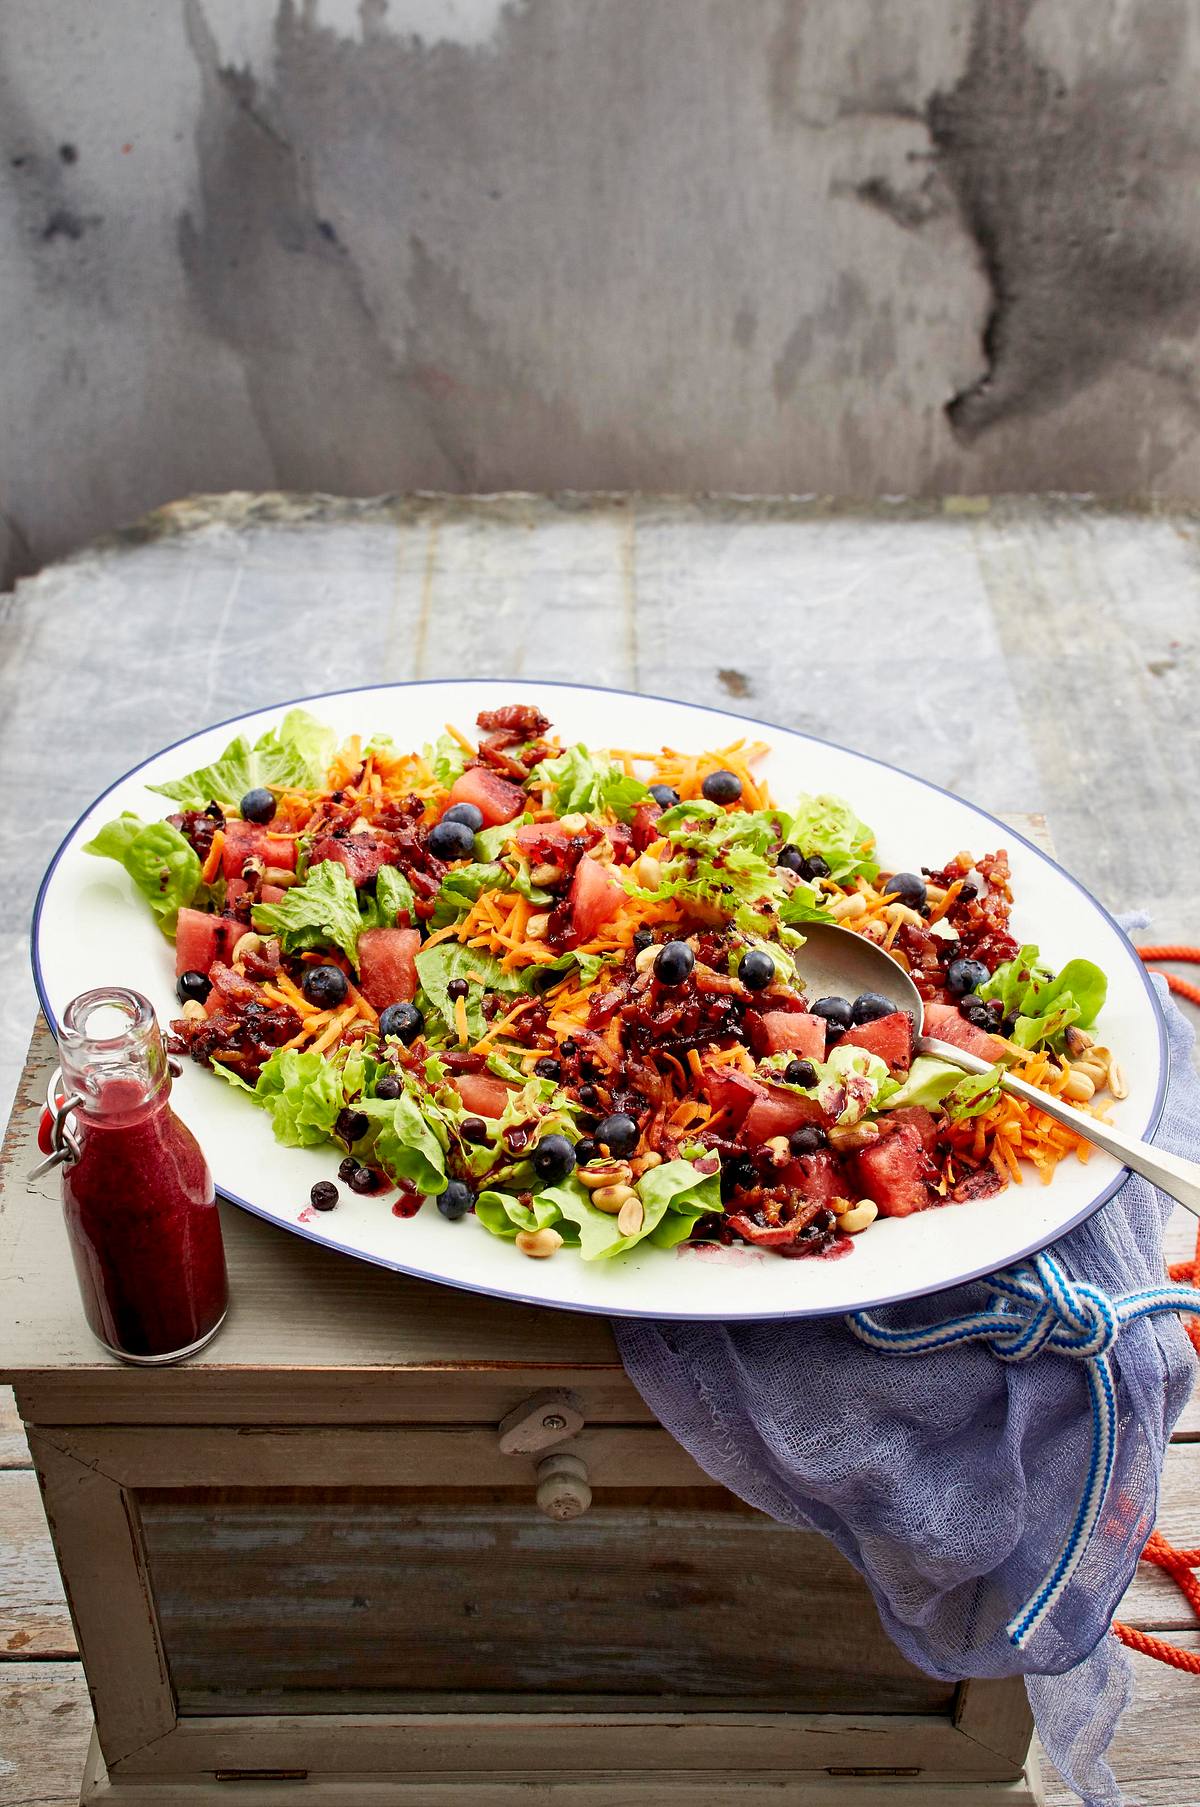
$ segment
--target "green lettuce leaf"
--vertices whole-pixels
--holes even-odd
[[[998,967],[977,994],[985,1000],[1000,999],[1005,1015],[1017,1018],[1010,1039],[1027,1049],[1059,1045],[1068,1026],[1088,1028],[1095,1022],[1107,997],[1107,978],[1101,969],[1085,959],[1070,960],[1056,976],[1040,962],[1037,945],[1023,945],[1015,959]]]
[[[475,1212],[480,1223],[494,1235],[511,1241],[520,1231],[533,1231],[549,1227],[557,1228],[566,1242],[577,1245],[579,1239],[577,1230],[571,1223],[564,1221],[561,1209],[553,1194],[549,1192],[533,1197],[527,1205],[514,1195],[494,1189],[486,1189],[477,1194]]]
[[[576,744],[554,759],[541,761],[530,777],[531,787],[551,787],[553,806],[559,816],[576,813],[596,815],[607,808],[622,821],[630,821],[637,807],[649,797],[648,787],[639,780],[626,774],[622,767],[612,762],[595,759],[583,744]]]
[[[303,884],[290,888],[281,903],[255,905],[253,916],[255,928],[278,935],[283,952],[292,953],[325,946],[336,946],[355,964],[358,936],[364,924],[359,908],[357,892],[344,866],[338,861],[324,861],[311,868]]]
[[[368,1116],[373,1126],[370,1143],[372,1159],[396,1182],[407,1181],[425,1196],[436,1196],[446,1189],[444,1130],[432,1115],[424,1111],[406,1089],[396,1100],[365,1098],[356,1100],[355,1108]]]
[[[253,1094],[255,1102],[271,1114],[275,1138],[287,1146],[317,1146],[331,1139],[339,1113],[352,1098],[357,1108],[367,1108],[360,1096],[373,1081],[379,1065],[358,1047],[328,1058],[317,1052],[289,1049],[278,1049],[263,1067]]]
[[[503,866],[497,863],[476,862],[447,872],[434,899],[431,927],[436,930],[457,922],[468,913],[472,905],[485,890],[508,889],[509,875]]]
[[[397,927],[397,917],[402,912],[407,915],[407,926],[415,926],[417,921],[415,900],[410,881],[396,866],[383,866],[376,876],[374,897],[365,892],[358,897],[362,928]]]
[[[185,807],[201,809],[214,801],[226,810],[237,810],[246,791],[256,788],[312,787],[321,783],[336,746],[336,735],[303,709],[292,709],[277,728],[270,729],[253,744],[240,735],[229,744],[217,761],[169,784],[148,787]]]
[[[881,1092],[875,1109],[882,1111],[918,1105],[935,1111],[944,1097],[955,1089],[963,1076],[961,1070],[933,1057],[918,1055],[904,1081],[885,1096]]]
[[[789,829],[789,838],[805,855],[820,854],[830,866],[830,876],[840,884],[861,875],[869,881],[878,875],[879,867],[873,856],[876,840],[873,831],[859,819],[848,803],[833,794],[801,796]]]
[[[617,875],[634,895],[657,901],[678,897],[693,898],[718,909],[749,933],[771,930],[788,895],[788,883],[772,857],[786,833],[787,817],[778,811],[722,811],[704,801],[690,801],[673,806],[660,817],[657,826],[670,845],[672,854],[661,861],[661,882],[655,890],[640,889],[624,870]]]
[[[447,1031],[453,1034],[454,1006],[447,989],[452,980],[479,978],[483,983],[469,983],[466,1004],[468,1030],[474,1041],[482,1037],[487,1025],[482,1010],[482,998],[490,991],[519,994],[530,990],[530,968],[524,972],[506,971],[495,957],[450,941],[420,950],[415,962],[420,985],[429,1006],[441,1019]]]
[[[464,771],[467,755],[456,739],[447,733],[443,733],[434,743],[425,745],[423,755],[439,785],[449,790]]]
[[[82,851],[115,860],[122,865],[153,911],[164,933],[173,938],[180,908],[190,906],[201,884],[201,865],[197,855],[184,836],[166,822],[146,824],[135,814],[127,812],[103,826]]]
[[[1000,1082],[1003,1072],[1001,1066],[992,1066],[986,1073],[966,1075],[943,1099],[942,1107],[951,1122],[957,1122],[980,1114],[990,1108],[1000,1095]]]
[[[505,848],[515,835],[518,828],[533,821],[533,815],[526,813],[510,821],[481,830],[475,837],[475,848],[477,860],[481,862],[494,862],[499,859]]]
[[[719,1171],[711,1174],[700,1173],[689,1160],[675,1159],[645,1173],[638,1184],[637,1190],[649,1217],[655,1213],[655,1220],[648,1234],[648,1240],[658,1247],[670,1248],[686,1240],[700,1217],[722,1212]]]

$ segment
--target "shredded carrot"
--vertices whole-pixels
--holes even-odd
[[[445,723],[444,728],[446,733],[452,737],[469,756],[474,757],[477,749],[465,735],[452,723]]]
[[[201,870],[201,881],[206,884],[212,883],[221,867],[225,837],[224,830],[218,829],[214,833],[210,850]]]
[[[455,1027],[461,1047],[466,1048],[469,1041],[469,1030],[467,1014],[466,999],[463,995],[455,999],[454,1014]]]

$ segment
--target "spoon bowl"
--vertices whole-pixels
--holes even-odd
[[[972,1053],[924,1033],[924,1003],[908,972],[886,951],[867,938],[836,923],[805,923],[805,944],[797,957],[797,967],[810,999],[837,996],[852,1001],[867,991],[879,994],[910,1015],[914,1026],[914,1054],[936,1057],[972,1075],[989,1072],[990,1063]],[[1108,1152],[1200,1217],[1200,1164],[1157,1149],[1005,1071],[999,1081],[1001,1088],[1033,1105],[1086,1140]]]

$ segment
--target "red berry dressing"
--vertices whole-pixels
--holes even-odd
[[[65,1011],[59,1041],[65,1090],[75,1098],[73,1116],[81,1157],[62,1169],[64,1213],[87,1321],[95,1336],[111,1353],[132,1363],[155,1364],[179,1359],[201,1348],[219,1328],[227,1308],[227,1279],[219,1216],[210,1171],[195,1138],[170,1108],[171,1077],[153,1009],[142,995],[114,987],[82,994]],[[96,1032],[99,1012],[111,1020],[118,1011],[126,1021],[106,1034]]]

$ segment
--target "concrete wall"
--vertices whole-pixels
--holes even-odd
[[[1200,123],[1195,94],[1200,0],[509,0],[103,0],[4,0],[0,24],[0,559],[21,570],[175,495],[236,487],[334,490],[616,488],[872,494],[1053,488],[1200,497],[1194,348],[1200,316]]]

